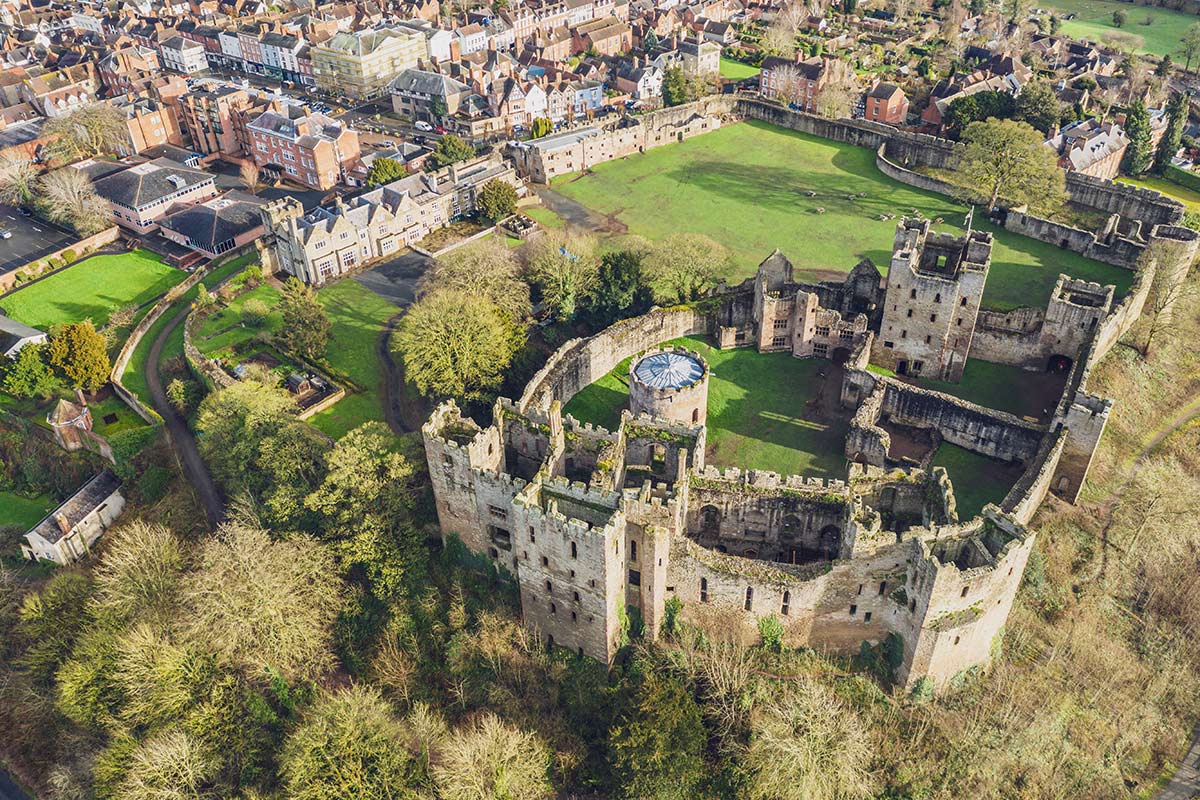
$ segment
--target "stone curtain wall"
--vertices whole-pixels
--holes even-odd
[[[589,338],[572,340],[562,345],[528,385],[519,402],[519,407],[523,412],[533,408],[546,410],[555,399],[565,404],[580,390],[609,372],[624,359],[662,343],[680,337],[704,333],[708,331],[708,315],[689,307],[677,307],[668,309],[654,309],[642,316],[620,321]]]
[[[1078,253],[1088,258],[1134,271],[1147,247],[1144,243],[1120,237],[1113,237],[1110,242],[1105,242],[1091,232],[1024,213],[1010,211],[1005,216],[1003,224],[1006,230]]]

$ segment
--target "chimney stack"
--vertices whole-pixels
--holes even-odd
[[[64,536],[69,535],[71,531],[71,527],[65,515],[60,512],[54,514],[54,518],[61,532]]]

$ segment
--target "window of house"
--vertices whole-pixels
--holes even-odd
[[[930,315],[930,321],[932,322],[936,322],[937,318],[937,314],[935,313]]]
[[[911,308],[907,310],[906,315],[910,319],[913,315],[913,311]]]
[[[571,558],[577,558],[577,546],[576,542],[571,542],[570,545]]]
[[[885,341],[884,344],[885,349],[893,349],[894,347],[894,342],[890,341]]]
[[[884,581],[880,583],[878,593],[881,596],[885,594],[887,587],[887,583],[888,582]]]
[[[964,598],[967,596],[968,592],[969,586],[964,586],[961,591],[961,592],[960,596]]]
[[[548,594],[553,594],[552,583],[548,579],[545,583],[545,588]]]
[[[786,616],[789,614],[790,598],[790,591],[785,590],[783,594],[781,609],[781,615]]]
[[[940,293],[935,293],[934,302],[936,303],[940,303],[941,301],[941,297]]]
[[[828,337],[830,334],[830,327],[819,325],[815,327],[815,333],[817,336]]]
[[[961,298],[960,302],[960,306],[966,307],[967,303],[967,298],[963,297],[965,298]]]
[[[911,365],[911,371],[914,373],[920,373],[923,369],[923,361],[919,360],[914,360]]]
[[[910,290],[910,299],[916,299],[917,295],[916,289],[914,288]]]
[[[753,587],[747,587],[745,595],[744,606],[744,610],[748,611],[752,611],[753,597]]]
[[[531,526],[529,528],[529,539],[531,543],[536,542],[535,527]]]
[[[906,330],[902,330],[900,338],[905,339],[907,338],[907,332]]]
[[[640,586],[640,571],[630,569],[628,572],[628,581],[631,586]]]
[[[700,601],[706,603],[708,602],[708,588],[707,579],[702,577],[700,580]]]
[[[815,355],[822,358],[827,357],[828,351],[828,346],[824,344],[815,344],[813,348],[814,354]]]
[[[488,508],[490,514],[501,519],[507,519],[507,511],[499,506],[489,505]]]
[[[548,567],[548,559],[545,555],[541,557],[541,562],[543,567]]]
[[[631,540],[630,545],[629,556],[630,560],[634,561],[638,561],[637,548],[637,540]]]
[[[778,318],[773,321],[773,328],[776,330],[787,329],[789,320],[785,318]]]
[[[864,613],[864,622],[870,622],[872,617],[872,612],[869,612],[869,611]]]
[[[772,347],[782,347],[786,346],[787,342],[787,337],[774,337],[772,340]]]
[[[857,614],[857,606],[852,604],[850,607],[849,612],[850,615],[853,616]]]

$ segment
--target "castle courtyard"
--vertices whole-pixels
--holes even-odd
[[[611,237],[633,234],[657,240],[675,233],[706,234],[727,247],[732,257],[722,276],[732,284],[752,275],[762,256],[777,247],[794,263],[798,280],[839,279],[866,256],[886,273],[896,219],[880,217],[909,214],[914,207],[930,219],[943,219],[936,229],[960,235],[967,207],[950,198],[904,185],[882,174],[876,167],[874,151],[748,120],[678,143],[597,165],[586,172],[559,177],[552,182],[553,190],[602,217],[600,234]],[[975,227],[996,235],[983,307],[996,310],[1045,305],[1059,273],[1116,287],[1118,298],[1130,288],[1134,273],[988,225],[978,212]]]
[[[672,341],[701,355],[712,369],[708,398],[706,462],[719,467],[731,466],[826,478],[842,478],[845,473],[844,445],[849,415],[837,407],[836,396],[841,384],[840,368],[823,359],[797,359],[786,353],[760,353],[752,349],[718,350],[704,337],[688,337]],[[622,410],[628,408],[629,392],[629,358],[603,377],[580,391],[563,410],[580,421],[616,430]]]

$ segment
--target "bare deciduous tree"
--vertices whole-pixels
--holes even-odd
[[[1144,358],[1149,358],[1155,345],[1171,333],[1173,310],[1177,303],[1200,294],[1200,289],[1195,280],[1189,280],[1176,274],[1167,274],[1161,272],[1155,275],[1155,280],[1143,311],[1143,317],[1146,321],[1145,336],[1140,352]]]
[[[70,225],[75,231],[83,235],[90,235],[111,226],[111,213],[107,202],[96,193],[89,176],[81,171],[70,167],[65,167],[46,174],[39,182],[41,199],[49,219]]]
[[[474,723],[444,740],[434,771],[440,796],[449,800],[480,800],[493,797],[516,797],[536,800],[552,796],[552,788],[549,781],[550,753],[536,734],[510,727],[493,714],[487,713],[476,719]]]
[[[824,84],[820,89],[814,101],[816,113],[830,119],[845,117],[851,113],[860,90],[852,69],[848,64],[839,59],[828,59],[824,68],[830,73]]]
[[[12,205],[27,205],[33,198],[39,173],[37,166],[31,160],[6,154],[0,157],[0,202]]]
[[[804,97],[804,91],[805,81],[798,67],[794,65],[787,65],[774,70],[770,80],[774,94],[774,98],[785,105],[801,104]]]
[[[188,576],[182,591],[187,609],[181,625],[193,641],[202,642],[230,663],[254,669],[276,668],[289,680],[315,677],[331,665],[330,632],[340,608],[340,583],[331,554],[316,542],[301,536],[274,542],[266,531],[227,525],[201,547],[201,568]]]
[[[129,139],[126,117],[122,110],[108,103],[98,102],[83,107],[65,116],[49,119],[43,129],[43,134],[54,139],[48,149],[51,156],[70,161],[119,152],[127,147]]]
[[[829,689],[810,678],[802,678],[776,701],[761,703],[754,716],[750,744],[744,761],[754,776],[749,795],[757,800],[850,800],[871,795],[872,784],[867,767],[870,761],[871,749],[867,732],[855,713]]]
[[[761,42],[761,47],[766,51],[773,54],[789,58],[795,54],[795,38],[805,18],[805,11],[803,7],[795,3],[790,3],[777,11],[775,18],[764,33]]]
[[[261,186],[261,175],[259,167],[250,159],[244,159],[239,166],[239,176],[249,193],[255,194]]]

